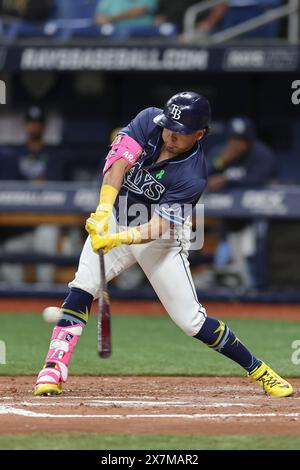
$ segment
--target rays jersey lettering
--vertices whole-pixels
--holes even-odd
[[[159,201],[162,195],[166,189],[164,185],[159,182],[146,170],[140,167],[143,165],[139,162],[130,169],[130,170],[125,176],[123,185],[132,192],[139,195],[143,195],[152,201]]]

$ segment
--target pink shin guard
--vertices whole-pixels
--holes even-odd
[[[81,324],[77,324],[73,326],[62,327],[56,326],[53,331],[51,339],[50,347],[46,359],[46,363],[55,363],[57,368],[47,368],[43,371],[51,375],[51,371],[57,377],[57,371],[61,372],[60,373],[60,381],[66,382],[68,375],[68,366],[70,362],[73,350],[76,344],[82,333],[83,328]]]

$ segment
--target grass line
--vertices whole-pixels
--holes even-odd
[[[199,341],[188,337],[167,317],[143,316],[112,316],[112,341],[113,353],[111,359],[99,360],[97,353],[97,318],[92,316],[73,355],[70,370],[71,375],[172,375],[199,376],[245,376],[244,370],[238,365],[221,355],[209,349]],[[46,355],[53,326],[45,323],[41,316],[33,314],[1,314],[1,323],[0,340],[5,341],[7,365],[0,364],[0,375],[35,375],[42,366]],[[292,343],[299,338],[299,323],[293,322],[246,319],[239,320],[235,319],[225,321],[237,335],[255,355],[271,365],[278,373],[287,376],[300,377],[300,366],[292,363],[291,357],[295,351],[292,347]]]

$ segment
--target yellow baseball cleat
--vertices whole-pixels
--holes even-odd
[[[48,396],[59,395],[63,393],[63,390],[61,384],[55,385],[57,384],[40,384],[35,387],[34,394],[36,396]]]
[[[272,370],[269,366],[264,363],[262,363],[258,368],[248,375],[251,380],[258,382],[260,386],[262,386],[266,394],[272,396],[283,397],[287,397],[293,395],[293,387],[285,380]]]
[[[46,364],[44,368],[40,372],[37,378],[34,391],[34,396],[44,396],[59,395],[63,392],[62,385],[62,381],[60,368],[56,363],[51,365],[55,367],[50,367]]]

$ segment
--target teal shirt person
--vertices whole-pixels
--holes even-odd
[[[157,6],[157,0],[100,0],[96,8],[96,19],[98,15],[102,15],[107,18],[107,23],[112,23],[120,29],[132,26],[149,26],[153,25],[154,14]],[[117,19],[111,18],[122,14],[130,10],[139,7],[145,7],[145,12],[138,16],[131,18],[121,19]]]

